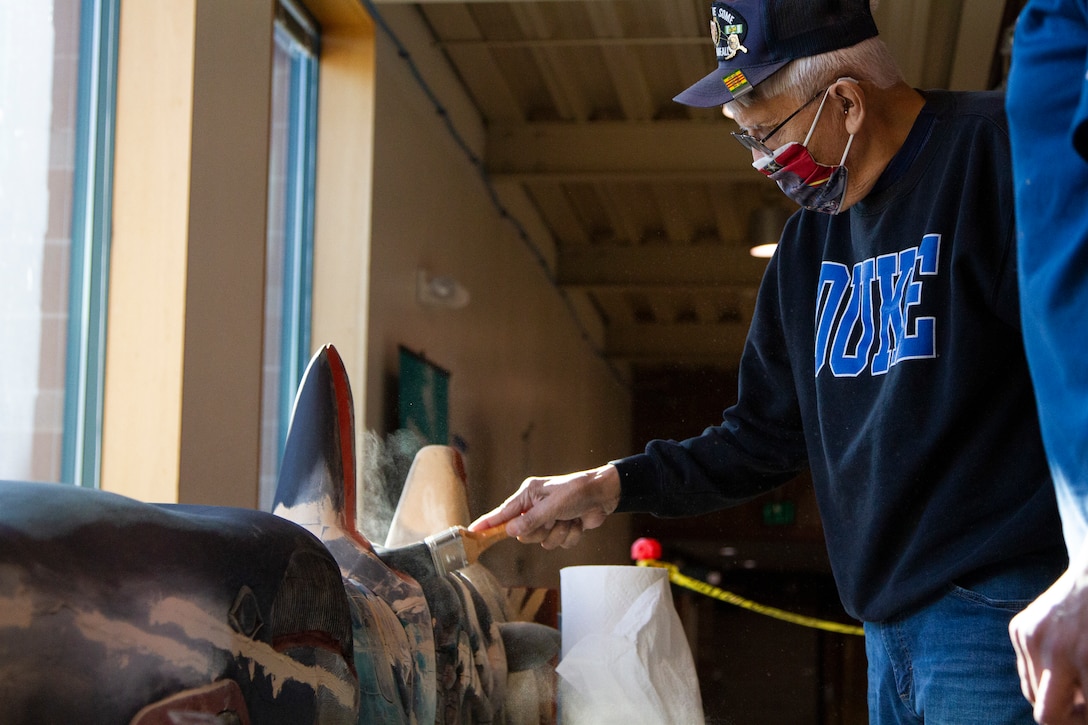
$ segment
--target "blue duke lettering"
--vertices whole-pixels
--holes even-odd
[[[815,375],[819,375],[826,366],[835,377],[856,377],[868,371],[872,375],[883,375],[903,360],[935,358],[935,318],[917,315],[917,306],[921,303],[925,278],[937,274],[941,238],[938,233],[924,236],[919,245],[893,254],[882,255],[855,263],[851,269],[842,263],[823,261],[818,288],[815,322]]]

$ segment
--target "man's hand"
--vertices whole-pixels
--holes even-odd
[[[583,531],[599,527],[618,505],[620,496],[620,483],[618,471],[613,465],[609,464],[598,468],[564,475],[526,479],[517,491],[500,506],[472,523],[469,528],[475,531],[506,523],[508,533],[524,543],[540,543],[544,549],[571,548],[580,541]]]
[[[1034,720],[1045,725],[1082,725],[1088,722],[1085,706],[1084,689],[1088,679],[1088,541],[1086,546],[1062,576],[1034,602],[1013,618],[1010,624],[1010,633],[1016,652],[1022,691],[1034,708]]]

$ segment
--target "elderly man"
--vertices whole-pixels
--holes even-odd
[[[1001,94],[914,90],[904,82],[877,33],[867,0],[738,0],[711,5],[719,67],[677,97],[682,104],[722,107],[741,129],[732,135],[752,153],[753,165],[804,208],[791,218],[765,274],[739,372],[739,398],[718,423],[686,441],[651,441],[644,452],[594,469],[562,476],[528,479],[505,503],[473,525],[477,528],[503,523],[523,541],[568,547],[612,512],[648,512],[664,516],[694,515],[745,501],[784,483],[806,467],[811,471],[838,590],[846,610],[864,622],[869,666],[870,722],[987,725],[1032,722],[1031,708],[1019,693],[1015,654],[1007,632],[1010,617],[1051,584],[1066,562],[1019,329],[1013,206],[1007,131]],[[727,41],[734,33],[747,52],[732,52]]]

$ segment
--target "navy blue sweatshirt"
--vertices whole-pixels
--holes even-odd
[[[1007,131],[1001,94],[927,91],[925,106],[904,145],[865,199],[837,217],[801,210],[791,218],[763,279],[740,367],[738,403],[724,412],[723,422],[684,442],[653,440],[644,453],[617,461],[623,487],[618,511],[683,517],[735,505],[780,485],[808,466],[814,484],[833,570],[845,610],[863,621],[882,621],[943,594],[951,582],[987,567],[1037,555],[1054,563],[1064,558],[1064,545],[1043,449],[1019,328],[1012,189]]]

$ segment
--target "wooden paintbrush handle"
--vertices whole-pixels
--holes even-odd
[[[495,543],[508,537],[504,523],[481,531],[471,531],[467,529],[462,529],[461,534],[468,563],[475,563],[483,552]]]

